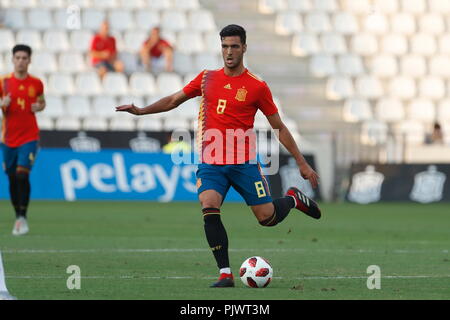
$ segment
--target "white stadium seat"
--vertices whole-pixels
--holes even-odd
[[[114,72],[107,72],[103,79],[103,92],[110,95],[123,95],[128,94],[128,84],[126,76],[122,73]]]
[[[414,16],[408,13],[406,13],[402,12],[391,16],[391,32],[396,34],[413,35],[416,31],[416,26]]]
[[[93,7],[98,8],[107,9],[116,8],[118,5],[118,1],[116,0],[91,0]]]
[[[351,47],[353,52],[360,55],[364,56],[368,56],[376,54],[378,50],[378,45],[376,37],[373,35],[365,33],[358,33],[360,34],[353,35],[351,39]]]
[[[94,116],[101,116],[105,118],[112,118],[115,114],[116,113],[115,109],[118,105],[116,99],[111,96],[105,96],[107,95],[103,96],[95,96],[92,101],[91,105],[91,109],[93,113]]]
[[[157,11],[153,10],[143,9],[142,10],[138,10],[135,14],[135,23],[138,28],[147,32],[148,32],[155,26],[159,25],[160,23],[160,17]]]
[[[333,30],[340,33],[345,35],[354,34],[358,32],[359,30],[358,22],[356,18],[352,13],[344,11],[339,11],[334,13],[332,18],[333,26]]]
[[[406,120],[399,123],[396,127],[396,131],[398,135],[404,138],[407,143],[412,144],[421,144],[424,142],[425,134],[424,126],[421,122],[414,120]]]
[[[298,31],[300,31],[303,29],[301,16],[296,12],[281,12],[283,13],[278,13],[275,20],[275,30],[278,34],[283,35],[289,35]]]
[[[78,74],[75,79],[75,83],[76,91],[77,94],[88,95],[96,95],[102,93],[102,87],[100,79],[97,73],[98,72],[90,71],[92,72],[87,72]]]
[[[67,32],[64,30],[48,30],[44,32],[43,37],[43,44],[47,51],[48,50],[54,52],[60,52],[67,51],[69,48],[69,41]]]
[[[326,88],[326,98],[330,100],[340,100],[351,97],[353,96],[354,92],[353,84],[351,78],[343,76],[332,76],[327,79]]]
[[[179,75],[174,73],[162,73],[157,76],[157,77],[156,81],[158,90],[158,93],[164,95],[171,94],[182,89],[183,85],[181,81],[181,79]]]
[[[91,1],[92,0],[70,0],[70,3],[73,5],[75,5],[81,8],[90,8],[92,4]]]
[[[449,14],[450,12],[450,3],[449,1],[435,0],[428,0],[429,5],[429,9],[432,13],[433,12],[440,14]]]
[[[42,40],[39,31],[35,30],[32,30],[25,29],[18,31],[16,37],[16,43],[25,44],[31,46],[33,50],[37,50],[41,49],[42,45]]]
[[[204,46],[202,36],[200,32],[189,30],[184,30],[179,32],[177,40],[177,51],[182,53],[189,54],[202,52],[204,50]]]
[[[450,54],[450,33],[447,33],[439,37],[439,52],[442,54]]]
[[[364,69],[362,61],[360,56],[355,54],[344,54],[337,57],[337,63],[339,74],[353,76],[359,75],[363,73],[364,73]]]
[[[438,14],[433,14],[429,13],[424,15],[419,18],[420,32],[424,33],[437,35],[445,32],[445,22],[442,16]]]
[[[310,70],[312,74],[316,77],[323,77],[335,74],[336,72],[336,65],[334,57],[331,55],[321,53],[313,56],[310,61]]]
[[[67,97],[66,101],[66,105],[67,115],[79,118],[84,118],[92,116],[92,113],[89,100],[86,96],[74,95],[76,96],[71,96]]]
[[[437,56],[430,57],[429,64],[429,69],[430,69],[429,73],[434,76],[442,76],[440,77],[450,78],[450,56],[446,55],[435,55]]]
[[[378,0],[374,3],[375,9],[376,11],[385,14],[396,14],[399,10],[399,5],[398,0]]]
[[[162,131],[163,127],[161,119],[152,117],[138,117],[136,125],[136,129],[140,130],[141,131]]]
[[[77,51],[81,52],[85,52],[89,51],[90,46],[93,35],[93,32],[89,30],[82,29],[80,30],[75,30],[71,31],[70,36],[70,43],[71,49]]]
[[[326,33],[321,35],[321,46],[324,53],[333,54],[337,55],[338,54],[342,54],[347,52],[347,49],[345,40],[343,36],[337,33]]]
[[[319,12],[315,11],[317,12],[312,12],[308,13],[304,19],[304,22],[305,30],[310,32],[313,33],[322,33],[331,31],[331,23],[328,14],[324,12]]]
[[[82,125],[83,130],[96,131],[107,131],[108,129],[108,122],[106,118],[100,117],[96,116],[98,117],[88,117],[83,120],[83,124]]]
[[[124,8],[119,8],[121,9],[115,9],[109,12],[108,16],[108,20],[110,25],[111,30],[124,31],[129,30],[134,28],[134,19],[132,15],[131,11],[128,10]]]
[[[81,26],[82,28],[91,30],[97,32],[101,24],[105,19],[106,15],[105,11],[98,9],[88,8],[90,9],[86,9],[81,12]]]
[[[136,9],[140,9],[145,7],[145,0],[119,0],[118,2],[118,6],[119,8]]]
[[[336,0],[313,0],[313,9],[315,10],[329,12],[333,12],[337,10],[338,9],[338,5]]]
[[[446,90],[444,81],[441,78],[437,77],[436,77],[431,76],[420,79],[419,87],[420,95],[420,96],[426,98],[434,99],[434,100],[443,98],[445,96],[445,92]]]
[[[193,99],[189,99],[174,110],[173,115],[178,116],[179,116],[186,119],[192,120],[198,117],[200,101],[198,97]]]
[[[404,107],[402,103],[399,99],[395,98],[388,97],[386,98],[382,98],[377,101],[375,107],[376,118],[383,121],[392,122],[402,121],[405,117],[405,112]]]
[[[354,99],[349,99],[345,101],[343,109],[343,120],[350,122],[356,122],[370,120],[373,118],[372,111],[368,100],[359,98],[352,98]]]
[[[282,11],[286,9],[286,4],[285,0],[258,0],[258,8],[260,13],[267,14],[271,14],[277,12]]]
[[[6,5],[12,6],[12,3],[14,3],[14,7],[21,9],[30,8],[35,8],[37,5],[37,1],[35,0],[7,0],[5,1],[4,1]]]
[[[134,131],[136,127],[136,116],[123,112],[116,112],[112,117],[109,124],[109,128],[110,130],[119,131]]]
[[[427,72],[426,63],[425,59],[421,56],[420,55],[410,54],[411,55],[406,55],[401,58],[401,68],[402,74],[407,76],[416,77],[416,78],[424,76]]]
[[[183,130],[188,130],[190,129],[190,125],[188,120],[183,118],[175,117],[169,114],[164,120],[163,125],[164,131]]]
[[[54,130],[54,121],[44,112],[38,112],[36,115],[36,117],[38,124],[40,130]]]
[[[9,8],[5,10],[4,15],[4,20],[3,22],[6,27],[11,29],[20,30],[26,27],[26,25],[27,27],[25,14],[23,10],[16,8]]]
[[[67,51],[69,52],[64,52],[59,55],[59,65],[60,71],[65,72],[72,73],[81,72],[85,71],[86,67],[86,62],[85,64],[84,58],[82,54],[77,52]]]
[[[0,29],[0,52],[9,51],[10,51],[13,46],[15,45],[15,41],[13,32],[11,30],[7,29]]]
[[[361,127],[361,141],[363,144],[372,145],[384,144],[386,142],[388,133],[388,127],[386,123],[382,121],[376,120],[368,120],[364,121]]]
[[[132,103],[137,106],[139,107],[143,107],[147,105],[144,103],[144,99],[140,96],[132,95],[119,96],[117,104],[120,105],[130,104]]]
[[[426,8],[426,1],[424,0],[401,0],[401,6],[403,11],[408,12],[414,14],[421,14],[425,12]]]
[[[55,129],[59,130],[64,130],[77,131],[81,129],[81,123],[79,119],[74,117],[63,116],[56,119]]]
[[[414,120],[415,120],[426,122],[430,122],[434,121],[435,117],[435,107],[432,101],[427,99],[414,99],[416,100],[412,100],[408,107],[408,118]]]
[[[211,32],[216,30],[216,26],[213,15],[210,11],[201,9],[203,10],[197,10],[191,11],[188,15],[188,22],[189,28],[195,30],[203,32]]]
[[[286,9],[290,11],[294,11],[304,13],[311,11],[313,7],[312,2],[312,0],[286,0]]]
[[[54,27],[53,20],[50,10],[45,8],[37,8],[33,9],[28,10],[28,24],[31,29],[39,30],[43,30],[52,28]]]
[[[397,75],[398,71],[397,61],[395,57],[391,55],[387,55],[383,54],[382,55],[378,55],[373,57],[371,63],[371,68],[370,68],[373,74],[381,78],[390,77]]]
[[[450,122],[450,98],[445,98],[447,99],[442,100],[438,103],[437,110],[437,119],[442,120],[440,121]]]
[[[148,36],[149,33],[147,31],[139,30],[126,30],[124,34],[123,41],[124,39],[124,45],[127,51],[134,53],[139,53],[139,52],[142,47],[143,43],[147,40]]]
[[[186,16],[184,12],[179,10],[170,10],[168,11],[164,11],[161,16],[161,28],[164,30],[171,31],[175,32],[184,30],[187,26],[187,21]]]
[[[368,15],[365,17],[363,22],[365,31],[370,33],[375,34],[381,35],[387,33],[389,29],[389,24],[388,20],[385,15],[381,14],[377,13],[379,14],[372,14]]]
[[[301,32],[295,35],[292,40],[292,48],[291,50],[293,55],[302,57],[311,55],[319,52],[320,45],[318,39],[318,37],[314,34]]]
[[[139,65],[138,55],[135,53],[130,52],[121,50],[118,55],[118,59],[123,63],[124,67],[124,71],[126,74],[130,74],[137,71],[141,69],[142,67],[143,66]]]
[[[369,0],[342,0],[342,9],[359,14],[366,14],[370,13],[372,9],[371,4]]]
[[[33,73],[35,72],[40,73],[58,72],[58,67],[55,56],[53,53],[46,51],[38,51],[33,53],[30,67],[30,71]]]
[[[42,7],[54,9],[61,8],[65,6],[66,4],[64,0],[37,0],[37,7]]]
[[[164,10],[172,7],[172,5],[171,0],[146,0],[146,6],[154,10]]]
[[[46,107],[44,113],[48,116],[55,119],[55,118],[66,115],[65,114],[64,105],[63,99],[59,96],[55,96],[50,94],[46,94],[45,98],[46,102]]]
[[[58,73],[52,73],[54,74],[50,74],[48,82],[48,92],[49,92],[55,95],[70,95],[74,93],[74,86],[72,77],[68,74]]]
[[[357,95],[361,97],[369,99],[373,99],[381,97],[384,93],[383,87],[380,81],[377,77],[370,75],[363,75],[357,77],[355,81],[355,89]]]
[[[209,32],[204,35],[204,39],[205,51],[212,53],[221,53],[221,41],[219,36],[217,32]]]
[[[138,72],[131,74],[129,82],[131,95],[132,94],[137,96],[148,95],[152,95],[156,92],[155,85],[155,81],[152,75],[148,73]]]
[[[204,69],[213,70],[218,69],[222,67],[222,61],[217,54],[212,53],[214,54],[209,53],[205,52],[207,53],[200,53],[194,56],[194,71],[198,71],[199,72]]]
[[[408,43],[406,37],[402,35],[398,34],[387,34],[386,36],[382,37],[381,42],[382,51],[385,53],[394,55],[399,56],[406,54],[408,50]]]
[[[416,96],[416,91],[417,93],[415,82],[413,78],[404,76],[400,76],[392,79],[389,84],[389,91],[391,95],[391,96],[396,97],[402,99],[410,99]]]
[[[411,42],[411,52],[414,53],[427,56],[431,56],[435,54],[436,50],[436,42],[433,36],[428,34],[420,33],[413,36],[412,35]]]
[[[53,14],[54,28],[59,29],[65,29],[69,27],[71,22],[70,22],[68,18],[70,13],[67,8],[61,8],[53,11]]]
[[[198,0],[172,0],[173,2],[173,7],[184,10],[192,10],[197,9],[201,6],[200,5]]]

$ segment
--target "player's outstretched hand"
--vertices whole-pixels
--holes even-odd
[[[303,178],[309,180],[309,183],[310,181],[312,187],[315,188],[318,186],[319,182],[319,177],[317,173],[307,164],[300,166],[300,173]]]
[[[35,113],[39,111],[40,111],[40,105],[41,107],[40,103],[36,102],[32,104],[31,107],[31,111]]]
[[[4,107],[8,107],[10,104],[11,100],[10,93],[7,94],[7,95],[2,98],[4,99],[1,99],[1,106]]]
[[[138,107],[136,107],[133,103],[130,105],[123,105],[116,107],[116,113],[117,111],[122,112],[127,112],[136,115],[140,115],[140,112]]]

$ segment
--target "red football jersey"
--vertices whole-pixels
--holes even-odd
[[[91,44],[90,50],[93,51],[102,51],[106,50],[110,52],[110,55],[113,55],[117,53],[116,45],[116,41],[114,37],[110,36],[104,38],[97,34],[93,38]],[[92,57],[91,61],[92,65],[94,65],[102,61],[104,61],[103,59],[97,58]]]
[[[33,76],[29,75],[24,79],[17,79],[12,72],[11,74],[1,78],[0,85],[0,96],[5,96],[10,94],[11,100],[9,107],[3,109],[2,142],[11,147],[17,147],[22,145],[31,141],[39,140],[39,130],[34,112],[31,111],[31,105],[36,102],[38,97],[44,94],[44,88],[41,80]]]
[[[193,80],[182,89],[188,97],[202,96],[198,120],[198,140],[201,153],[200,160],[205,163],[214,164],[239,164],[256,158],[256,136],[253,129],[255,115],[259,108],[267,116],[275,114],[278,110],[273,101],[271,92],[267,84],[245,69],[241,75],[232,77],[226,75],[223,68],[216,70],[204,70]]]

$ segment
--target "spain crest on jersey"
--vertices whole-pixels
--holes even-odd
[[[246,97],[246,96],[248,92],[245,88],[240,88],[239,90],[238,88],[235,99],[242,102],[245,101]]]
[[[36,90],[33,86],[29,86],[28,91],[28,95],[30,98],[34,98],[36,95]]]

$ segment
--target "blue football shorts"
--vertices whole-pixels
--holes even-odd
[[[2,143],[1,147],[3,154],[3,167],[6,173],[8,174],[16,172],[17,167],[19,166],[27,168],[31,170],[35,160],[38,149],[38,141],[32,141],[22,145],[18,147],[13,148],[6,145]]]
[[[198,166],[197,174],[197,186],[198,194],[206,190],[214,190],[221,194],[224,200],[228,191],[231,186],[243,197],[247,205],[252,206],[272,202],[269,186],[265,177],[262,173],[259,164],[249,164],[249,163],[230,165],[214,165],[202,163]]]

